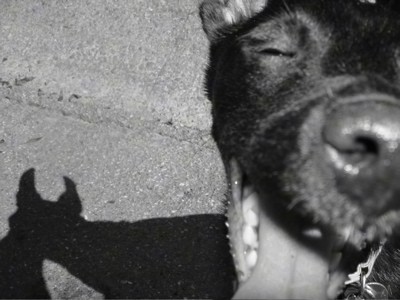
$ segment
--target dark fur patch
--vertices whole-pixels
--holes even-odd
[[[326,161],[322,131],[326,120],[337,106],[352,102],[357,97],[389,97],[400,103],[399,76],[400,26],[399,1],[379,1],[375,4],[344,0],[269,0],[263,12],[249,16],[241,16],[232,24],[226,21],[221,13],[225,8],[220,1],[204,1],[201,13],[205,30],[210,40],[210,61],[206,76],[206,88],[213,107],[213,134],[225,163],[235,157],[262,197],[274,202],[273,206],[286,209],[288,215],[300,216],[306,222],[313,222],[328,230],[338,230],[351,225],[359,232],[360,239],[354,242],[354,247],[362,248],[363,237],[367,236],[372,241],[380,238],[395,226],[393,221],[373,215],[363,209],[360,199],[355,200],[338,187],[337,175]],[[378,261],[375,277],[391,287],[391,296],[400,298],[398,269],[400,264],[398,237],[394,235],[383,255]],[[363,194],[365,203],[379,203],[393,201],[384,195]],[[366,110],[367,104],[360,103],[359,109]],[[384,271],[391,266],[392,271]]]

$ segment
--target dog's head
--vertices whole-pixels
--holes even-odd
[[[206,89],[213,106],[213,134],[226,166],[232,196],[228,206],[230,237],[239,280],[238,297],[261,298],[315,298],[336,297],[343,287],[346,278],[368,255],[371,248],[391,237],[400,219],[400,89],[400,15],[394,11],[391,1],[355,0],[204,0],[200,11],[204,29],[210,41],[210,58],[206,76]]]

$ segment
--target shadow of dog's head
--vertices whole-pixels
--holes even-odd
[[[371,250],[391,237],[399,221],[400,195],[400,91],[397,87],[399,83],[400,18],[388,2],[335,0],[204,0],[200,10],[204,29],[210,41],[210,58],[206,76],[206,89],[213,106],[213,134],[225,164],[232,195],[228,205],[228,214],[231,244],[239,281],[238,297],[263,298],[335,298],[342,289],[349,273],[353,272],[358,264],[367,258]]]

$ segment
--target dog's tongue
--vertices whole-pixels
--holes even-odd
[[[304,232],[304,229],[297,228],[293,228],[292,224],[286,230],[282,227],[289,223],[287,219],[278,224],[263,212],[260,216],[258,261],[249,279],[240,284],[239,288],[234,298],[239,299],[297,299],[301,298],[314,299],[327,299],[329,272],[329,262],[332,251],[331,243],[322,236],[318,230],[308,229],[306,240],[300,241],[304,236],[297,231]],[[308,248],[307,244],[313,246]],[[290,230],[292,234],[288,233]]]

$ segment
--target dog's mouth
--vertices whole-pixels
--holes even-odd
[[[243,172],[236,160],[232,158],[230,165],[231,191],[232,195],[228,210],[228,224],[232,255],[234,259],[238,280],[238,287],[235,298],[240,299],[289,299],[294,298],[323,299],[335,299],[342,292],[349,275],[348,264],[356,257],[360,260],[360,253],[355,253],[355,249],[347,242],[354,239],[354,233],[351,227],[345,228],[339,233],[331,233],[315,224],[290,218],[283,212],[272,211],[263,208],[268,199],[261,199],[249,179]]]

